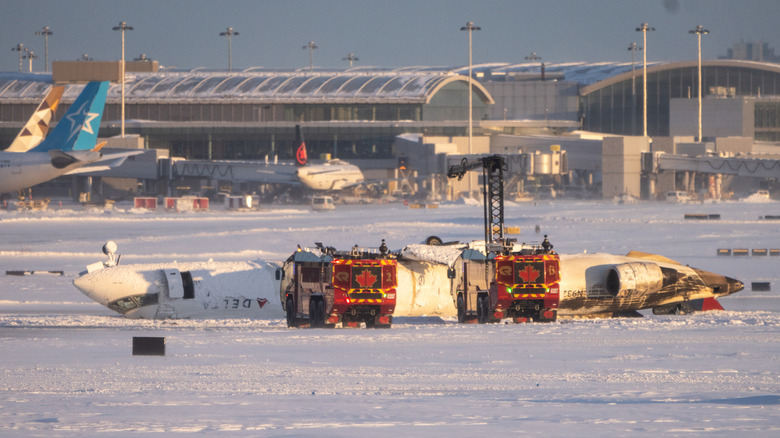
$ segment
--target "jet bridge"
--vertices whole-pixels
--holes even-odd
[[[238,182],[252,182],[274,184],[278,183],[291,184],[297,184],[299,181],[296,175],[297,168],[294,164],[280,163],[272,163],[260,161],[220,161],[198,160],[179,160],[173,162],[171,166],[171,178],[186,177],[207,178],[218,180]]]
[[[654,156],[653,171],[684,171],[711,174],[720,174],[759,178],[780,178],[780,160],[767,158],[729,157],[692,157],[659,153]]]

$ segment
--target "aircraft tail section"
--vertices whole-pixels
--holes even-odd
[[[109,83],[105,81],[88,83],[76,100],[48,136],[36,147],[31,150],[37,152],[46,152],[52,150],[92,150],[95,146],[105,104]]]
[[[5,151],[8,152],[25,152],[32,149],[41,143],[48,134],[51,122],[58,106],[65,88],[64,86],[53,86],[49,92],[28,121],[11,144]]]
[[[296,154],[296,166],[304,166],[307,164],[308,160],[305,142],[303,136],[302,129],[300,125],[296,125],[295,129],[296,131],[296,143],[297,147]]]

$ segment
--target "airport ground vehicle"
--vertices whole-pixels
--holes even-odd
[[[288,326],[333,327],[341,322],[342,326],[356,327],[363,322],[367,328],[389,328],[392,324],[392,316],[395,309],[397,280],[397,260],[388,252],[383,240],[379,250],[354,247],[351,251],[341,252],[329,247],[324,247],[320,244],[313,250],[299,250],[292,254],[280,269],[281,297],[284,304]]]
[[[328,196],[316,196],[312,198],[311,206],[313,210],[318,211],[326,211],[335,209],[334,201],[332,197]]]
[[[546,236],[542,245],[517,245],[513,239],[504,239],[504,205],[503,172],[506,165],[502,156],[495,155],[480,158],[469,164],[465,158],[462,163],[449,169],[448,176],[461,178],[468,171],[479,168],[483,169],[485,222],[485,252],[467,248],[460,257],[461,271],[455,269],[451,276],[459,323],[475,321],[479,323],[496,322],[509,317],[515,322],[543,321],[556,321],[559,301],[560,260]]]

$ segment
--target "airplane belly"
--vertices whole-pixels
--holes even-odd
[[[394,315],[399,317],[408,316],[456,316],[457,312],[450,291],[450,282],[447,276],[447,266],[435,263],[415,261],[404,261],[398,264],[397,275],[398,282],[396,306]]]

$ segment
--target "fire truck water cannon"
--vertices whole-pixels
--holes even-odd
[[[326,247],[317,241],[313,249],[299,249],[288,258],[279,272],[281,283],[281,297],[285,308],[288,327],[334,327],[338,324],[349,327],[356,327],[362,322],[369,328],[389,328],[392,324],[392,316],[396,306],[397,270],[396,255],[389,251],[383,238],[380,248],[362,248],[356,245],[348,251],[339,251],[332,247]]]

